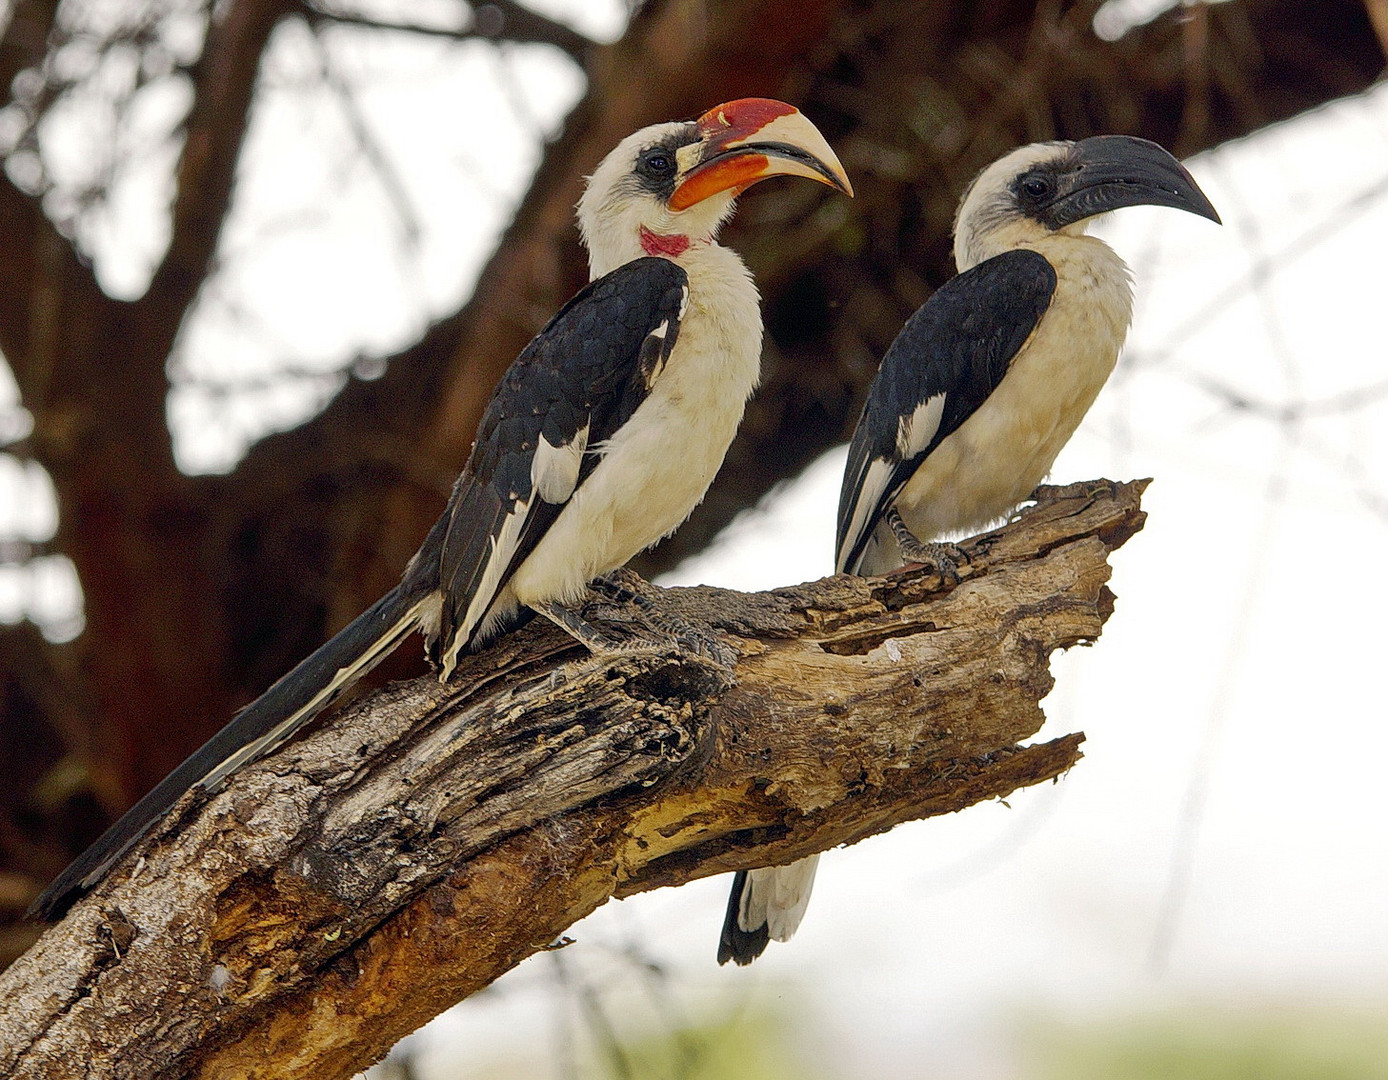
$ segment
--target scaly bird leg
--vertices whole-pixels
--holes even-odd
[[[696,625],[659,606],[660,591],[635,572],[624,566],[616,569],[596,579],[591,586],[594,592],[618,604],[630,603],[636,608],[642,620],[651,630],[682,648],[729,667],[736,661],[736,653],[720,640],[711,627]]]
[[[569,634],[596,656],[603,656],[643,650],[660,646],[647,641],[637,640],[618,640],[600,630],[585,619],[576,608],[552,600],[531,604],[532,608]]]
[[[896,508],[892,507],[888,511],[885,519],[901,551],[903,559],[909,564],[918,564],[932,570],[940,576],[941,580],[957,584],[960,579],[958,567],[970,563],[968,554],[957,544],[921,541],[907,526]]]

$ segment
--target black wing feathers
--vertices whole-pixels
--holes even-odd
[[[466,620],[478,592],[484,610],[556,519],[567,501],[549,502],[532,492],[532,467],[541,436],[550,447],[570,446],[585,429],[589,449],[608,439],[634,414],[675,344],[687,289],[687,274],[671,260],[642,257],[591,283],[568,302],[530,343],[504,375],[483,416],[472,454],[455,486],[448,510],[449,528],[441,550],[441,584],[446,596],[440,638],[440,656],[447,651],[456,633],[471,635],[480,619]],[[581,459],[576,483],[581,484],[599,460],[590,449]]]
[[[1055,290],[1056,272],[1042,254],[1026,249],[1016,249],[991,258],[951,279],[911,316],[884,357],[851,443],[839,505],[837,546],[840,568],[852,570],[879,521],[905,483],[935,447],[969,418],[995,389],[1048,308]],[[925,448],[904,458],[898,445],[899,421],[938,394],[944,397],[939,424]],[[884,488],[866,491],[863,484],[874,460],[891,466]],[[866,517],[857,512],[864,496],[875,502]],[[856,516],[860,524],[852,536],[847,535]]]
[[[215,777],[240,757],[239,767],[271,751],[328,703],[336,690],[364,672],[415,625],[417,608],[437,589],[445,590],[443,642],[487,575],[499,531],[519,502],[530,503],[509,547],[498,552],[506,561],[489,583],[493,596],[563,508],[532,496],[532,461],[541,435],[553,448],[567,445],[588,425],[587,447],[609,438],[636,410],[675,343],[687,288],[686,272],[667,260],[647,258],[625,265],[579,292],[529,345],[503,377],[483,417],[470,459],[456,485],[447,511],[434,526],[396,587],[251,704],[150,792],[48,886],[30,910],[47,919],[61,914],[190,789]],[[579,483],[597,462],[590,453],[579,462]],[[664,324],[663,336],[651,334]]]

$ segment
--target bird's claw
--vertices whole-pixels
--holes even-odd
[[[957,585],[961,582],[960,565],[970,565],[969,555],[962,548],[952,543],[923,543],[909,551],[903,548],[902,553],[906,561],[906,568],[914,570],[925,569],[933,572],[950,585]]]
[[[737,651],[717,637],[711,630],[698,628],[690,624],[685,632],[675,638],[682,650],[691,652],[720,666],[729,668],[735,665],[739,655]]]
[[[656,591],[655,587],[625,565],[598,577],[589,585],[592,591],[617,604],[635,603],[639,606],[648,607]]]
[[[643,620],[656,634],[667,637],[679,650],[692,653],[726,667],[731,667],[736,661],[738,653],[722,642],[710,627],[697,625],[673,613],[657,610],[648,604],[642,607],[638,602]]]
[[[902,557],[909,566],[927,568],[938,574],[942,581],[956,585],[960,582],[959,566],[972,563],[968,553],[958,545],[950,542],[925,542],[916,537],[893,507],[888,514],[887,521],[900,549]]]
[[[672,613],[662,610],[653,602],[660,592],[634,572],[623,567],[595,579],[590,589],[593,598],[582,607],[582,613],[553,602],[540,607],[541,612],[567,631],[596,655],[612,655],[645,652],[681,652],[692,653],[725,667],[736,664],[738,653],[718,638],[711,628],[698,626]],[[591,624],[592,618],[631,628],[623,637],[614,638]],[[639,622],[650,633],[643,633],[635,627]]]
[[[534,609],[566,632],[595,655],[606,655],[630,650],[625,643],[609,636],[593,625],[572,607],[552,600],[533,604]]]

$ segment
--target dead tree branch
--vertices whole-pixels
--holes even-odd
[[[166,252],[138,306],[154,310],[144,318],[155,319],[165,337],[153,356],[161,374],[183,313],[188,310],[208,272],[230,204],[240,152],[246,134],[261,59],[273,28],[292,7],[288,0],[238,0],[223,6],[210,25],[202,56],[193,70],[194,104],[186,125],[186,142],[179,166],[176,197],[172,209],[172,236]],[[155,397],[162,409],[162,394]]]
[[[803,856],[1059,776],[1079,759],[1080,734],[1024,747],[1044,719],[1038,702],[1051,690],[1051,652],[1095,639],[1112,608],[1107,555],[1142,526],[1141,483],[1095,483],[1052,489],[1017,523],[969,544],[973,561],[958,586],[916,573],[883,580],[840,577],[758,595],[703,588],[667,592],[669,611],[725,632],[739,657],[733,666],[678,652],[642,652],[605,659],[585,657],[554,628],[533,624],[472,661],[447,685],[420,679],[371,695],[323,728],[242,775],[201,806],[192,796],[127,865],[0,977],[0,1073],[13,1078],[59,1076],[75,1060],[93,1077],[334,1077],[351,1075],[437,1012],[486,985],[611,897]]]
[[[545,16],[511,0],[489,0],[468,5],[472,13],[471,24],[464,28],[457,28],[367,17],[357,13],[331,10],[316,3],[301,3],[306,17],[314,27],[332,24],[377,31],[386,31],[444,38],[457,41],[478,39],[526,44],[544,44],[556,47],[581,66],[594,42],[568,25]]]

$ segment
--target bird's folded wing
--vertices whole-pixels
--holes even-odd
[[[947,437],[960,427],[995,389],[1047,310],[1055,289],[1056,275],[1048,261],[1036,251],[1017,249],[991,258],[950,280],[911,316],[885,355],[850,445],[837,518],[836,571],[854,573],[878,522],[919,465]]]
[[[601,447],[627,422],[653,386],[675,344],[688,292],[687,274],[671,260],[642,257],[598,279],[576,295],[530,343],[504,375],[482,419],[470,459],[459,477],[446,512],[448,524],[439,556],[444,601],[437,653],[445,672],[471,643],[501,590],[564,509],[595,466]]]

